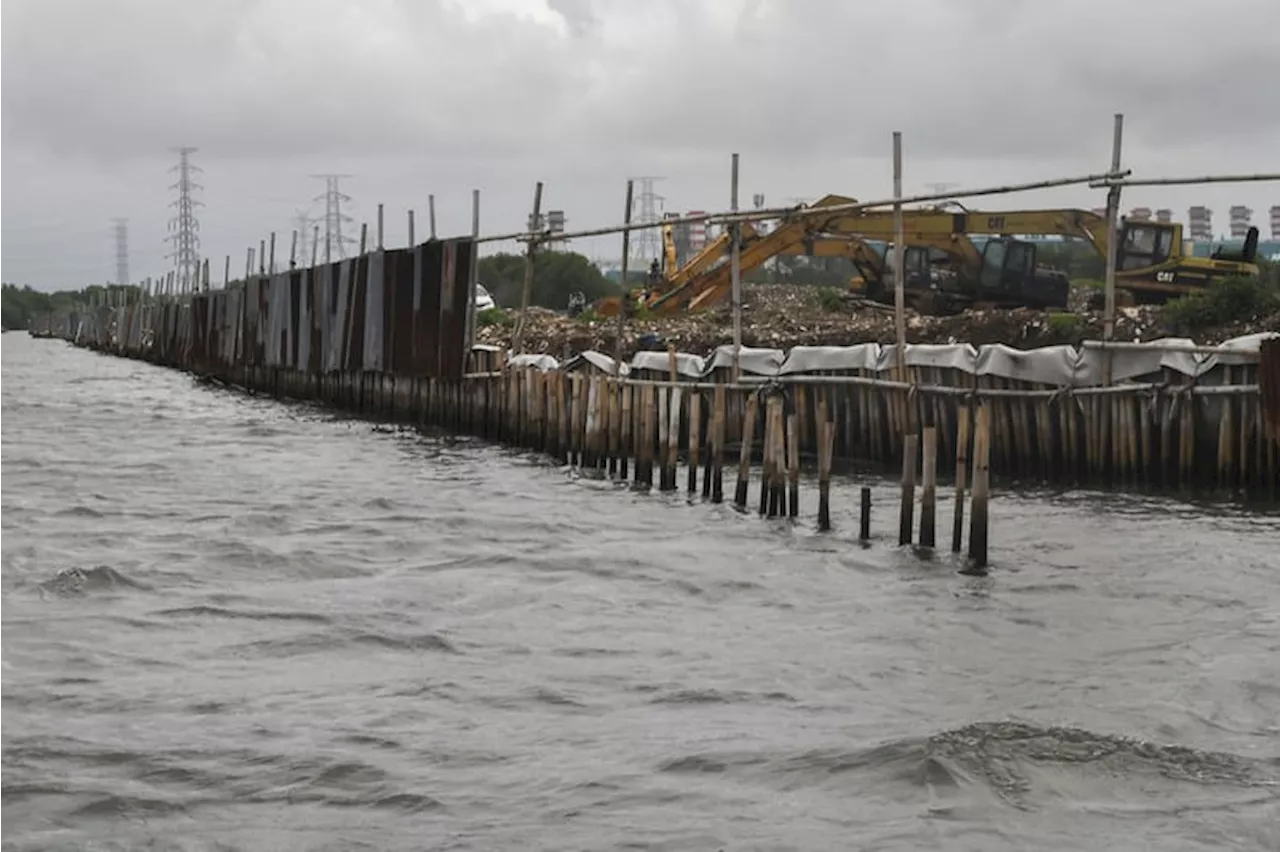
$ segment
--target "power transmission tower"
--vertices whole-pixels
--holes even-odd
[[[127,218],[115,218],[116,284],[121,287],[128,285],[129,281],[129,272],[127,222]]]
[[[665,199],[654,192],[654,183],[663,178],[652,176],[642,176],[633,179],[640,189],[635,201],[636,215],[633,220],[637,224],[652,224],[660,221],[662,203]],[[661,239],[657,229],[650,228],[636,232],[633,242],[634,256],[643,262],[646,270],[650,261],[661,258],[662,248]]]
[[[310,241],[312,233],[312,227],[318,220],[303,210],[295,210],[294,227],[298,234],[296,265],[300,268],[305,267],[309,264],[310,256]]]
[[[326,263],[333,261],[335,252],[339,260],[346,257],[345,245],[355,243],[355,238],[342,234],[342,226],[353,221],[351,217],[342,213],[341,204],[352,200],[349,196],[341,192],[339,183],[342,178],[353,177],[347,174],[320,174],[311,177],[326,180],[326,191],[313,200],[325,202],[325,211],[323,219],[324,256]]]
[[[169,188],[178,190],[178,198],[169,204],[178,212],[169,222],[170,235],[167,239],[173,244],[174,250],[166,256],[174,258],[178,292],[186,292],[192,290],[199,274],[199,224],[194,210],[203,204],[194,198],[194,193],[204,187],[195,182],[193,176],[203,171],[190,162],[190,155],[198,149],[186,146],[174,149],[179,155],[179,163],[169,170],[178,172],[178,181]]]

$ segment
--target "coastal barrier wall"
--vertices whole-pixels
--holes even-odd
[[[1145,344],[1086,344],[1022,350],[1002,345],[907,345],[901,370],[896,347],[867,343],[839,347],[743,348],[734,382],[732,346],[709,352],[639,351],[618,369],[606,353],[584,351],[563,362],[548,354],[508,355],[494,346],[467,347],[467,298],[473,240],[434,240],[409,249],[379,251],[320,267],[250,277],[243,286],[40,319],[32,333],[65,338],[78,345],[189,371],[210,380],[284,398],[320,401],[362,414],[445,428],[541,450],[610,476],[636,476],[638,483],[674,490],[679,467],[691,489],[717,500],[725,463],[736,468],[740,484],[762,464],[767,484],[778,478],[793,489],[802,468],[816,468],[820,479],[834,469],[864,465],[903,471],[904,486],[941,475],[953,478],[960,499],[969,491],[983,431],[990,475],[1001,481],[1054,486],[1099,486],[1190,491],[1206,497],[1275,501],[1280,480],[1280,342],[1275,335],[1252,335],[1207,348],[1177,338]]]

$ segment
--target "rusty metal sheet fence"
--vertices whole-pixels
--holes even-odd
[[[160,362],[205,371],[257,368],[285,369],[313,373],[376,371],[421,378],[460,378],[464,373],[473,239],[434,240],[411,248],[376,252],[308,269],[252,276],[239,287],[194,294],[182,300],[88,314],[81,323],[90,342],[150,357]]]

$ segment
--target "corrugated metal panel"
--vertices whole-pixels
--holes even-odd
[[[384,257],[382,252],[374,252],[363,259],[365,287],[362,358],[362,368],[366,370],[379,371],[384,370],[385,318],[385,304]]]

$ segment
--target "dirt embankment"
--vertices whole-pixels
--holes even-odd
[[[866,342],[893,343],[895,339],[893,308],[848,297],[835,304],[817,288],[780,285],[757,285],[744,288],[743,345],[784,349],[799,345],[849,345]],[[907,311],[907,339],[909,343],[1001,343],[1019,348],[1078,343],[1081,339],[1102,338],[1103,320],[1099,311],[1054,314],[1026,309],[1000,311],[971,311],[952,317],[923,316]],[[642,348],[665,348],[670,342],[679,351],[704,354],[732,341],[731,309],[726,305],[702,313],[628,320],[624,330],[623,349],[625,358]],[[569,317],[546,309],[529,309],[524,351],[565,357],[591,348],[612,355],[616,338],[616,318]],[[1158,307],[1118,308],[1115,335],[1117,340],[1142,341],[1171,336]],[[1204,344],[1259,331],[1280,331],[1280,313],[1252,321],[1214,329],[1198,337]],[[507,322],[481,325],[477,334],[479,343],[510,345],[517,311],[507,311]]]

